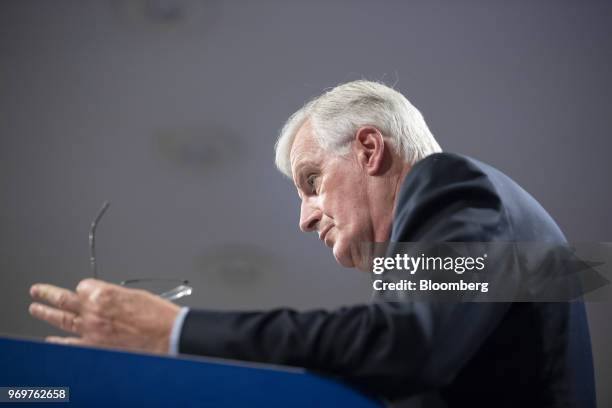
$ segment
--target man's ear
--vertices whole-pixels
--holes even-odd
[[[385,141],[380,131],[376,128],[372,126],[363,126],[358,129],[355,135],[354,147],[356,151],[358,161],[361,166],[366,170],[367,174],[372,176],[380,174],[384,170],[386,151]]]

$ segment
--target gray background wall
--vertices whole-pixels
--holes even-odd
[[[332,307],[368,299],[368,277],[336,265],[331,254],[314,237],[301,234],[297,227],[299,207],[293,186],[274,169],[272,147],[282,122],[307,99],[338,83],[363,77],[391,83],[421,109],[444,150],[465,153],[495,165],[516,179],[548,209],[572,241],[612,241],[611,129],[612,61],[612,2],[545,1],[379,2],[353,1],[112,1],[89,2],[69,1],[0,1],[0,276],[0,332],[29,336],[47,335],[51,329],[27,317],[28,285],[39,280],[72,287],[88,274],[87,226],[104,199],[113,203],[99,230],[99,256],[101,277],[113,281],[136,276],[189,278],[196,290],[185,304],[209,308]],[[612,406],[609,302],[588,304],[594,348],[600,406]]]

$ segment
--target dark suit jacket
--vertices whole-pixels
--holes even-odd
[[[588,327],[583,302],[549,303],[462,303],[391,302],[379,301],[330,311],[320,310],[305,312],[281,309],[263,312],[220,312],[192,310],[186,316],[179,344],[179,352],[305,367],[337,376],[363,389],[388,398],[397,398],[423,392],[434,393],[450,407],[512,407],[523,406],[546,407],[595,407],[594,379]],[[403,182],[395,213],[391,242],[522,241],[566,242],[563,233],[537,201],[503,173],[483,163],[461,155],[442,153],[427,157],[416,164]]]

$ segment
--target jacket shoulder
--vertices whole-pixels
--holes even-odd
[[[436,153],[425,158],[415,164],[404,180],[397,202],[394,220],[392,240],[401,241],[432,240],[443,240],[451,236],[427,235],[428,231],[438,231],[443,224],[445,231],[461,231],[454,238],[465,240],[491,240],[491,231],[497,234],[501,231],[500,226],[506,227],[503,219],[503,207],[501,197],[489,176],[488,166],[466,156],[452,153]],[[436,224],[438,228],[432,227]]]

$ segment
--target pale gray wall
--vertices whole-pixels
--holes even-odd
[[[192,280],[196,291],[186,304],[214,308],[329,307],[368,299],[368,279],[360,273],[338,267],[327,249],[297,230],[298,204],[292,185],[273,169],[272,148],[278,130],[287,116],[308,98],[337,83],[363,77],[391,82],[421,109],[444,149],[468,154],[495,165],[514,177],[548,209],[572,241],[612,241],[611,133],[612,58],[612,2],[545,1],[475,2],[257,1],[112,1],[0,1],[0,262],[0,331],[40,337],[50,330],[27,316],[27,288],[35,280],[71,286],[88,275],[87,230],[91,218],[106,198],[113,204],[99,231],[99,254],[102,277],[115,281],[134,276],[176,276]],[[609,303],[589,304],[600,405],[612,406]],[[233,251],[247,255],[245,261],[259,266],[249,271],[234,264],[219,266],[216,260]],[[155,3],[166,9],[164,14],[140,5]]]

